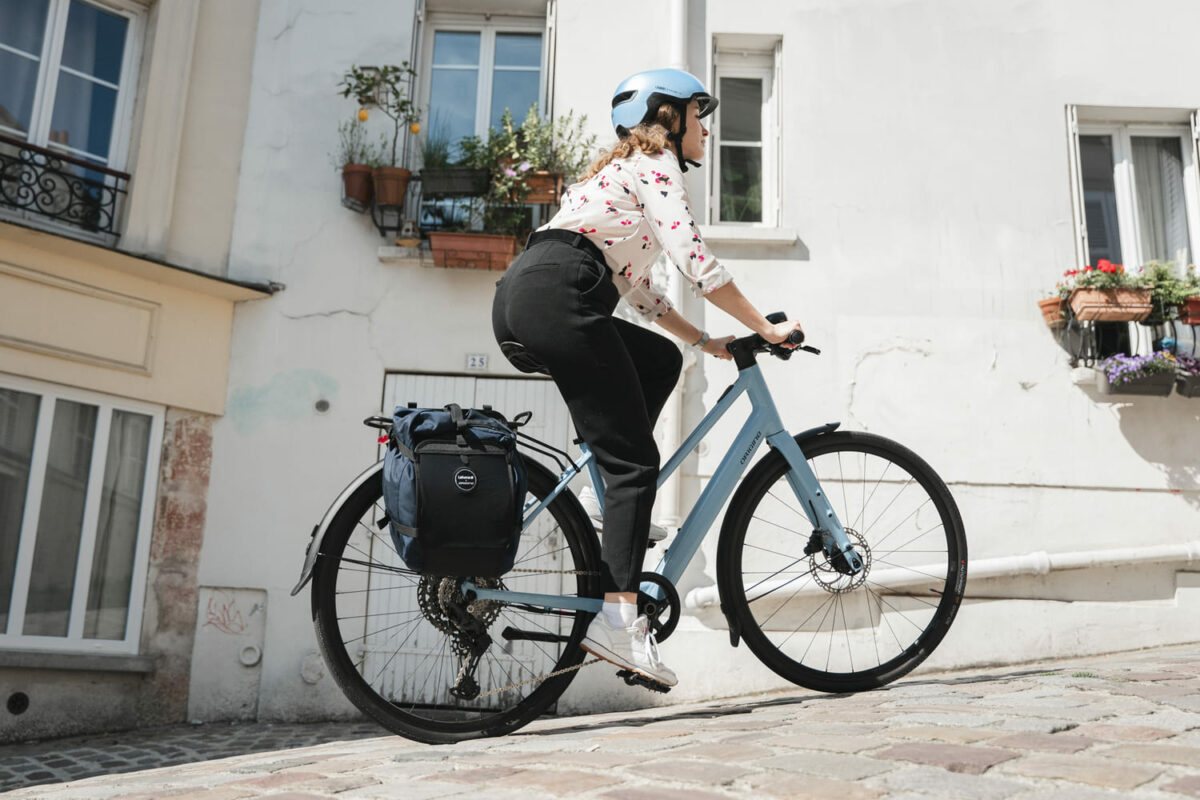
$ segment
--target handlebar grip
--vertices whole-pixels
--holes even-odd
[[[803,330],[794,330],[787,336],[786,343],[799,346],[804,342],[805,336]]]

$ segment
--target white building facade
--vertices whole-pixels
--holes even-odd
[[[479,403],[520,396],[546,421],[545,436],[569,438],[569,427],[550,385],[512,370],[493,341],[489,311],[498,271],[435,267],[428,256],[381,237],[369,217],[341,207],[338,173],[328,164],[340,124],[358,110],[335,86],[349,66],[412,63],[423,122],[446,119],[456,135],[485,132],[505,104],[584,114],[602,144],[613,140],[607,116],[613,86],[635,71],[672,65],[694,72],[720,97],[706,165],[688,173],[692,204],[709,244],[757,306],[799,318],[822,355],[763,365],[786,424],[796,431],[829,421],[894,438],[924,456],[950,486],[965,519],[971,562],[963,610],[926,669],[1010,662],[1200,639],[1200,399],[1103,395],[1047,329],[1035,305],[1066,271],[1103,256],[1133,266],[1152,259],[1194,262],[1200,242],[1200,202],[1195,111],[1200,107],[1200,52],[1162,43],[1162,29],[1200,26],[1200,9],[1185,0],[1165,0],[1151,9],[1125,0],[1070,0],[1054,3],[861,0],[739,3],[728,0],[670,0],[629,10],[571,0],[260,1],[226,278],[286,289],[235,308],[226,404],[212,426],[212,463],[199,564],[188,716],[199,719],[316,719],[354,714],[319,658],[307,592],[292,598],[310,532],[341,488],[379,456],[374,434],[360,420],[406,401]],[[706,590],[715,584],[715,534],[680,585],[686,617],[661,653],[681,682],[666,698],[622,685],[605,668],[586,668],[557,706],[562,712],[704,699],[784,685],[744,648],[730,649],[724,618]],[[736,376],[732,365],[687,357],[682,382],[659,427],[666,454]],[[740,423],[729,418],[661,492],[656,517],[670,528],[686,514]],[[742,334],[737,323],[692,297],[662,270],[684,314],[714,335]],[[420,134],[404,136],[407,166],[417,172]],[[1133,326],[1133,347],[1149,346],[1151,332]],[[372,113],[372,134],[386,130]]]

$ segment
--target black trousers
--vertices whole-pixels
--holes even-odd
[[[637,592],[647,541],[659,467],[659,453],[651,431],[679,376],[683,360],[677,347],[663,336],[612,316],[619,297],[602,254],[583,236],[563,230],[536,233],[497,285],[492,322],[497,341],[517,341],[544,362],[567,404],[578,433],[591,448],[606,483],[602,559],[605,571],[601,581],[606,592]]]

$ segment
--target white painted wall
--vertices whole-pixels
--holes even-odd
[[[780,249],[740,243],[719,250],[746,293],[768,310],[785,309],[800,318],[823,355],[764,365],[787,424],[797,429],[830,420],[896,438],[920,452],[950,483],[963,512],[973,558],[1185,542],[1200,530],[1200,403],[1173,396],[1117,403],[1073,382],[1033,303],[1073,261],[1064,105],[1200,107],[1200,52],[1161,41],[1162,31],[1200,26],[1200,8],[1185,0],[1031,2],[844,0],[756,3],[710,0],[690,4],[693,70],[708,73],[709,37],[722,32],[783,34],[783,225],[799,231],[800,243]],[[413,3],[262,0],[229,276],[285,283],[288,289],[268,300],[240,306],[235,320],[228,413],[217,425],[200,585],[265,589],[269,595],[259,709],[262,718],[299,718],[349,711],[328,677],[311,684],[315,646],[306,596],[290,598],[309,531],[341,486],[375,455],[374,436],[358,420],[378,411],[385,370],[461,371],[466,352],[490,353],[493,374],[510,374],[492,341],[488,316],[495,273],[388,265],[376,257],[381,240],[367,220],[338,206],[338,176],[328,164],[339,122],[355,110],[332,89],[349,63],[397,62],[408,57]],[[969,603],[937,656],[943,665],[1119,648],[1154,641],[1196,635],[1175,625],[1177,588],[1190,599],[1193,584],[1160,567],[981,582],[967,592],[996,599]],[[555,109],[584,111],[607,141],[607,100],[617,80],[665,59],[665,3],[646,6],[646,18],[615,36],[596,36],[614,22],[603,5],[564,1],[559,10]],[[668,699],[708,697],[773,684],[743,648],[730,652],[718,616],[701,613],[662,651],[687,685]],[[565,711],[650,701],[593,669],[562,702]],[[691,384],[709,406],[734,375],[731,366],[709,362]],[[735,428],[733,420],[718,430],[697,471],[708,474]],[[693,582],[711,582],[716,558],[712,536]],[[703,315],[712,334],[738,331],[714,309]],[[1088,586],[1110,584],[1122,591],[1086,597]]]

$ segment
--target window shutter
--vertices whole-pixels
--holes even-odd
[[[1089,249],[1087,236],[1086,219],[1084,212],[1077,110],[1075,105],[1066,105],[1070,185],[1074,231],[1073,237],[1076,260],[1075,268],[1082,268],[1087,262]]]

